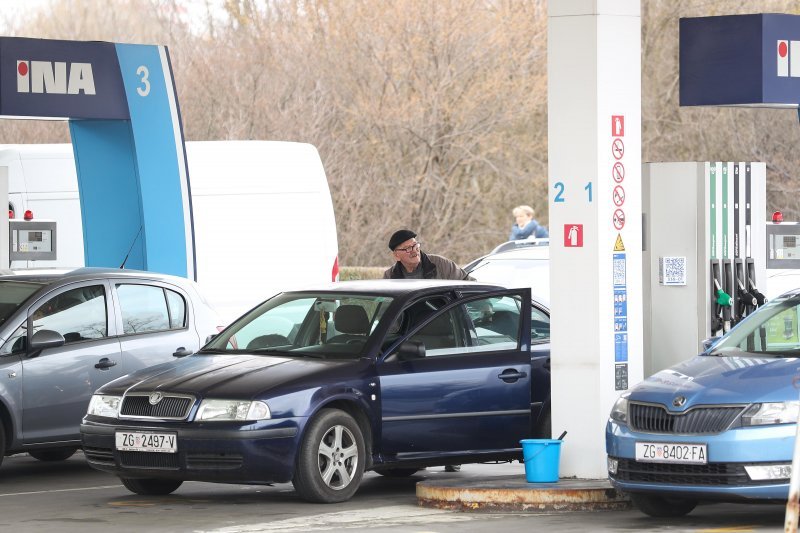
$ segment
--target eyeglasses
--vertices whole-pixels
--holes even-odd
[[[419,251],[421,243],[418,242],[408,247],[404,248],[395,248],[394,252],[399,252],[410,253],[413,251]]]

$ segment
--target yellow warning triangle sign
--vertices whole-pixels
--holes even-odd
[[[614,247],[614,251],[625,251],[625,248],[620,234],[618,233]]]

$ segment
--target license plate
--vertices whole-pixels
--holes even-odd
[[[707,464],[707,444],[699,444],[664,443],[644,442],[636,442],[635,446],[636,456],[636,461],[643,462],[666,463],[697,464]]]
[[[160,433],[117,431],[115,435],[116,450],[127,451],[173,453],[177,453],[177,435],[174,433]]]

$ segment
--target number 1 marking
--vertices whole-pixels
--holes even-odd
[[[587,190],[588,194],[588,200],[590,204],[592,201],[592,183],[590,182],[588,182],[584,189]]]

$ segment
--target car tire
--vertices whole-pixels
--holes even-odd
[[[30,456],[40,461],[47,462],[53,462],[62,461],[67,459],[74,455],[78,448],[76,447],[72,447],[68,448],[59,448],[40,450],[33,450],[28,452]]]
[[[409,477],[413,475],[420,470],[416,468],[388,468],[386,469],[376,469],[375,472],[380,475],[387,477],[396,478],[400,478]]]
[[[687,515],[696,507],[698,502],[696,500],[676,497],[670,497],[658,496],[650,494],[630,494],[633,504],[643,513],[653,517],[662,518],[679,517]]]
[[[166,495],[171,493],[178,489],[182,484],[183,480],[161,479],[147,479],[125,478],[120,478],[123,484],[129,491],[142,495]]]
[[[345,501],[351,498],[357,489],[363,476],[365,459],[365,445],[361,431],[356,421],[345,412],[334,409],[323,409],[310,421],[298,450],[295,468],[295,474],[292,482],[299,496],[306,501],[318,503],[333,503]]]

